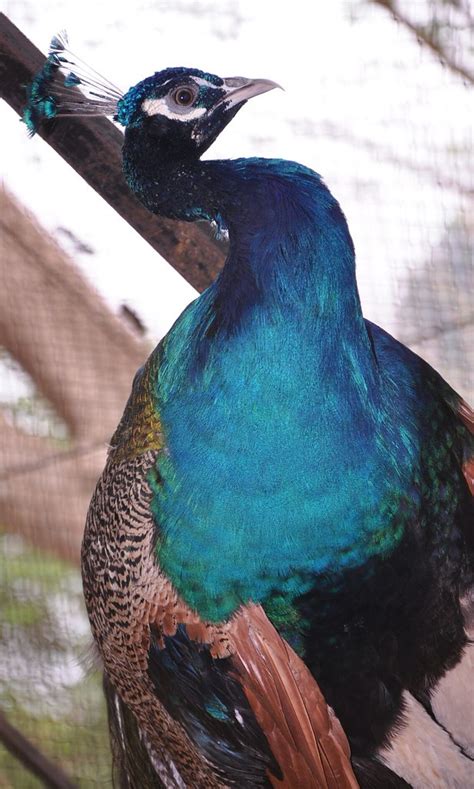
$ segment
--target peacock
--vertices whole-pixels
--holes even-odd
[[[474,656],[469,630],[474,610],[473,411],[427,363],[363,316],[356,281],[354,247],[344,214],[320,176],[300,163],[278,159],[202,160],[203,154],[248,100],[279,86],[267,79],[224,78],[193,68],[165,68],[122,93],[114,86],[80,71],[63,38],[55,37],[47,64],[32,84],[24,117],[29,129],[64,114],[110,114],[124,127],[123,170],[128,186],[151,213],[186,221],[208,220],[229,234],[229,251],[221,275],[182,314],[136,374],[126,408],[110,444],[106,465],[90,503],[82,549],[82,583],[93,636],[103,662],[116,776],[120,787],[372,787],[473,787],[474,725],[468,672]],[[68,96],[67,87],[80,85],[86,93]]]

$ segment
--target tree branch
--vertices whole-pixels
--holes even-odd
[[[151,216],[127,187],[122,173],[121,150],[124,136],[106,117],[78,117],[73,119],[63,118],[42,128],[39,134],[157,251],[200,292],[211,284],[222,267],[226,246],[216,239],[207,223],[192,224]],[[4,14],[0,14],[0,97],[4,98],[17,113],[21,115],[26,101],[25,86],[31,83],[32,78],[43,66],[45,58],[41,53]]]
[[[75,452],[58,453],[53,441],[26,434],[10,426],[0,416],[0,463],[2,470],[0,477],[0,500],[2,527],[22,536],[32,545],[78,565],[83,529],[88,506],[95,483],[105,463],[106,446],[78,448]]]
[[[446,53],[440,43],[433,38],[423,27],[414,23],[401,11],[398,8],[393,0],[370,0],[374,3],[384,8],[391,14],[395,21],[404,26],[418,38],[422,43],[428,47],[438,56],[442,63],[448,67],[452,72],[457,74],[470,83],[474,83],[474,73],[456,62]]]
[[[111,313],[100,297],[87,283],[69,259],[7,192],[0,189],[0,342],[32,377],[41,393],[48,399],[69,427],[72,435],[77,441],[104,441],[112,434],[129,392],[131,379],[148,354],[148,346],[125,329],[123,323]]]
[[[42,781],[45,786],[51,789],[77,789],[77,785],[71,781],[61,768],[55,764],[42,753],[17,729],[10,724],[0,711],[0,740],[4,745],[22,764]]]
[[[134,336],[106,306],[65,255],[5,190],[0,190],[0,343],[17,359],[69,427],[72,446],[62,451],[55,441],[26,434],[0,418],[0,497],[1,525],[23,536],[35,545],[78,563],[84,522],[90,497],[105,460],[106,445],[119,420],[129,393],[134,373],[149,354],[147,344]]]

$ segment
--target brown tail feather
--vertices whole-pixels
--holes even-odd
[[[467,402],[461,399],[458,405],[458,414],[470,433],[474,435],[474,410]],[[463,472],[472,495],[474,496],[474,457],[468,457],[463,464]]]
[[[460,417],[470,432],[474,435],[474,409],[464,400],[460,398],[458,406],[458,413]]]
[[[273,786],[288,789],[295,787],[321,789],[355,789],[358,785],[351,767],[349,745],[340,723],[333,712],[327,705],[316,682],[303,662],[277,632],[260,606],[251,605],[242,610],[232,623],[232,634],[236,650],[232,659],[242,681],[246,695],[257,719],[283,772],[283,780],[269,776]]]
[[[463,472],[471,493],[474,497],[474,457],[464,462],[463,467]]]

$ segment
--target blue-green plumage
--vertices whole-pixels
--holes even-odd
[[[277,590],[294,596],[309,590],[317,573],[334,572],[359,564],[374,554],[386,553],[399,542],[404,526],[397,513],[415,507],[407,493],[420,451],[417,435],[389,434],[396,391],[388,370],[380,370],[370,334],[362,317],[356,288],[352,245],[343,214],[317,175],[304,168],[284,162],[251,161],[231,163],[235,190],[240,196],[248,190],[249,200],[262,188],[263,206],[253,199],[254,217],[245,226],[252,242],[246,281],[239,266],[239,240],[231,246],[226,273],[184,313],[163,342],[156,390],[157,404],[166,430],[167,454],[159,459],[160,482],[152,506],[161,526],[160,561],[183,596],[207,618],[217,621],[226,618],[242,603],[251,599],[261,602]],[[235,295],[242,286],[255,292],[254,302],[234,305]],[[279,214],[279,234],[275,235],[269,218]],[[275,189],[261,187],[274,179]],[[415,387],[408,377],[405,388]]]
[[[49,88],[49,84],[53,79],[59,67],[56,56],[51,55],[46,61],[42,70],[35,77],[33,81],[27,90],[27,105],[23,114],[23,120],[27,127],[30,134],[34,134],[42,121],[53,119],[56,115],[57,103]]]
[[[401,726],[407,692],[435,718],[431,702],[441,677],[459,662],[467,642],[461,606],[474,581],[472,503],[462,465],[473,453],[466,406],[428,365],[378,327],[363,319],[356,283],[354,250],[344,214],[318,174],[296,163],[280,160],[202,161],[200,157],[248,98],[276,86],[264,80],[222,79],[194,69],[177,68],[158,72],[127,91],[115,107],[116,118],[125,126],[124,173],[131,188],[149,210],[175,219],[209,219],[229,229],[229,254],[217,281],[184,311],[136,379],[127,409],[113,441],[110,465],[153,452],[139,483],[151,492],[145,508],[154,530],[154,560],[180,597],[207,625],[233,623],[242,605],[260,603],[281,635],[299,652],[339,716],[351,742],[354,768],[361,787],[407,786],[401,778],[378,763],[376,756]],[[267,745],[274,725],[258,727],[251,694],[243,693],[234,664],[215,660],[199,640],[189,636],[173,608],[172,624],[152,624],[145,634],[147,670],[157,698],[230,785],[267,785],[268,771],[277,777],[283,757]],[[83,557],[86,597],[97,641],[102,644],[106,618],[96,600],[106,598],[101,567],[103,515],[98,502],[92,504]],[[130,699],[128,685],[137,675],[118,672],[111,658],[105,666],[145,732],[149,718],[135,702],[143,687]],[[134,605],[118,605],[122,628]],[[111,570],[119,573],[126,554],[121,550]],[[41,111],[45,86],[32,97]],[[148,568],[149,552],[131,563]],[[132,497],[120,476],[119,493]],[[117,492],[112,484],[109,505],[115,505]],[[106,471],[99,487],[110,483]]]
[[[51,39],[49,52],[41,70],[37,73],[26,91],[27,101],[22,117],[30,135],[34,135],[41,126],[57,118],[72,115],[84,115],[113,114],[121,97],[119,89],[90,69],[84,62],[68,49],[68,39],[64,31]],[[80,91],[73,92],[70,90],[79,87]]]

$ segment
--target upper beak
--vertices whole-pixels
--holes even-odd
[[[281,86],[272,81],[263,79],[250,79],[238,77],[224,79],[224,94],[214,105],[209,113],[204,114],[196,124],[192,134],[201,155],[214,141],[223,129],[236,114],[248,99]],[[214,110],[221,108],[217,120]]]
[[[226,89],[226,94],[220,100],[218,104],[226,103],[230,106],[234,106],[239,103],[247,100],[253,97],[277,88],[282,89],[280,85],[274,81],[263,79],[249,79],[241,77],[232,77],[224,79],[224,86]]]

